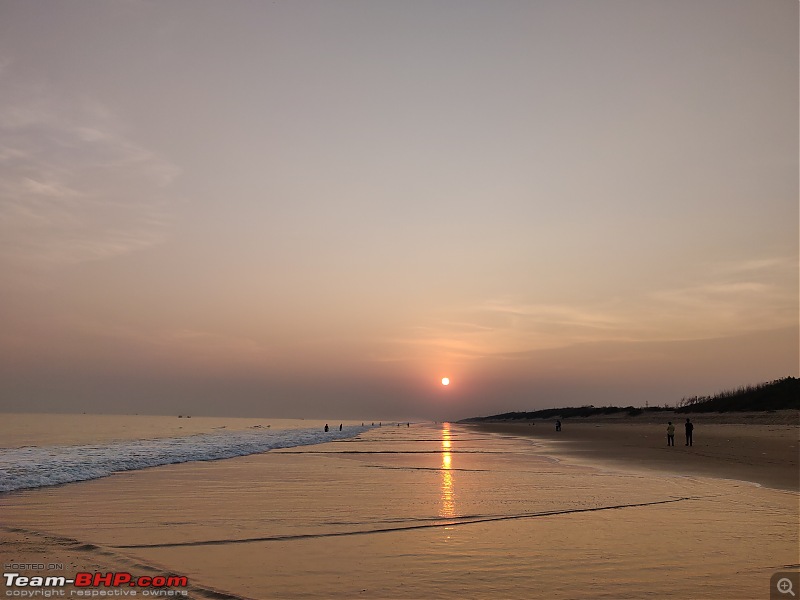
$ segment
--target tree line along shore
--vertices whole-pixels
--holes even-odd
[[[722,391],[712,396],[683,397],[675,406],[648,406],[640,407],[628,406],[624,407],[612,406],[596,407],[592,405],[543,409],[532,411],[519,411],[465,419],[461,422],[508,421],[542,419],[564,419],[572,417],[589,417],[619,415],[625,415],[633,417],[650,413],[654,415],[660,412],[679,413],[726,413],[749,412],[769,412],[789,410],[800,410],[800,379],[789,376],[784,378],[755,385],[743,386],[735,389]]]

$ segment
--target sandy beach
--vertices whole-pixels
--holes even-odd
[[[619,416],[569,419],[562,421],[562,431],[555,432],[555,420],[551,419],[532,422],[487,422],[469,425],[483,431],[537,438],[548,451],[578,462],[600,461],[624,467],[659,469],[676,474],[700,475],[747,481],[779,489],[800,492],[800,430],[797,411],[780,411],[775,413],[705,414],[665,414],[656,419],[651,416],[627,417]],[[687,417],[694,423],[693,446],[685,446],[684,424]],[[676,427],[674,447],[667,447],[666,428],[670,419]]]
[[[800,0],[574,0],[436,1],[0,0],[0,576],[0,600],[192,598],[198,600],[800,600]],[[694,422],[693,445],[683,442],[686,417]],[[676,444],[666,444],[669,419]]]
[[[90,481],[0,495],[4,563],[61,565],[24,574],[126,571],[138,575],[176,574],[188,578],[188,598],[309,599],[344,598],[394,599],[461,598],[639,598],[748,599],[766,596],[772,574],[798,565],[798,493],[728,479],[680,474],[672,471],[621,467],[615,462],[578,459],[568,444],[447,424],[376,428],[353,439],[275,451],[226,460],[179,464],[122,473]]]

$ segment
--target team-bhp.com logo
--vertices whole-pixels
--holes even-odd
[[[188,577],[171,575],[143,576],[135,576],[127,572],[92,573],[78,572],[72,579],[61,576],[25,576],[18,573],[4,573],[6,596],[34,598],[34,597],[73,596],[98,597],[103,596],[164,596],[188,596],[185,589],[170,589],[188,587]],[[75,589],[68,590],[60,589],[71,584]]]

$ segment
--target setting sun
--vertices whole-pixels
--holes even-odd
[[[443,386],[448,386],[450,383],[450,379],[446,377],[445,377],[441,379],[441,382]]]

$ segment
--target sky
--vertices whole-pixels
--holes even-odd
[[[794,0],[434,0],[430,1],[80,0],[69,2],[0,1],[0,411],[137,413],[361,419],[452,419],[556,406],[673,404],[681,399],[798,374],[798,3]]]

